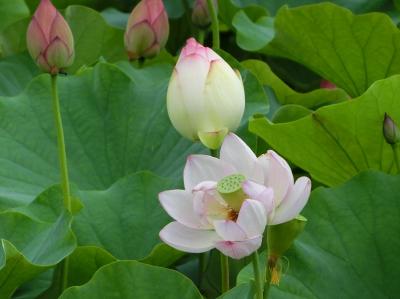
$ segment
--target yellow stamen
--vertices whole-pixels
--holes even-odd
[[[269,269],[270,271],[271,279],[271,283],[272,285],[276,285],[279,286],[281,273],[279,269],[278,270],[276,266],[274,267]]]

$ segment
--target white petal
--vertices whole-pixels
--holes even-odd
[[[246,239],[248,239],[247,238],[246,234],[238,224],[233,221],[229,220],[219,220],[213,222],[216,233],[224,240],[227,241],[242,241]]]
[[[244,257],[248,256],[257,250],[261,245],[262,241],[262,238],[263,237],[259,236],[254,238],[243,241],[234,241],[236,242],[228,241],[220,241],[216,242],[215,247],[225,255],[230,257],[234,259],[240,259]]]
[[[247,199],[243,203],[238,216],[237,223],[243,230],[246,234],[248,238],[252,238],[263,234],[267,223],[267,219],[264,206],[259,202],[255,200]]]
[[[228,210],[225,202],[221,199],[216,190],[217,183],[212,181],[205,181],[195,186],[193,190],[193,205],[194,213],[199,217],[203,227],[208,228],[213,228],[212,224],[212,220],[217,219],[226,219]]]
[[[283,199],[287,194],[290,188],[293,186],[294,182],[293,176],[290,168],[287,162],[275,152],[271,150],[269,150],[266,155],[269,161],[269,165],[267,181],[265,183],[266,186],[273,188],[274,194],[274,201],[275,207],[278,206]]]
[[[200,218],[195,214],[193,204],[193,196],[190,191],[180,190],[170,190],[159,193],[159,197],[160,203],[168,214],[177,221],[186,226],[197,229],[204,227],[201,223]]]
[[[195,186],[204,181],[215,181],[217,182],[224,177],[235,173],[234,168],[226,162],[211,156],[203,155],[190,155],[187,160],[184,171],[184,184],[186,190],[193,190]]]
[[[186,227],[178,222],[171,222],[163,228],[160,232],[160,239],[170,246],[176,249],[186,252],[194,253],[198,253],[205,252],[215,247],[215,243],[220,239],[214,231],[206,230],[198,230]]]
[[[186,108],[185,101],[185,97],[182,92],[182,89],[178,80],[177,73],[175,69],[169,83],[167,94],[167,109],[169,117],[173,125],[180,134],[189,139],[193,140],[197,140],[197,129],[198,129],[192,121],[190,116]]]
[[[259,164],[256,155],[252,151],[239,137],[232,133],[231,133],[226,136],[224,141],[221,147],[220,154],[220,159],[232,165],[236,168],[237,173],[244,175],[247,179],[251,179],[259,183],[264,183],[264,176],[261,168]]]
[[[301,177],[297,179],[295,184],[286,197],[278,207],[275,211],[275,213],[271,220],[270,224],[278,224],[290,221],[298,215],[307,203],[310,194],[311,188],[311,182],[309,178],[305,177]]]
[[[273,198],[273,189],[253,182],[248,180],[247,179],[244,183],[243,181],[242,187],[243,191],[248,195],[250,199],[252,199],[256,200],[260,202],[264,205],[265,210],[267,214],[271,212],[274,207]]]
[[[245,108],[245,95],[242,80],[238,78],[234,70],[223,60],[216,60],[211,63],[204,90],[206,104],[205,106],[207,114],[206,120],[203,124],[203,131],[217,130],[223,128],[228,128],[230,132],[236,130],[240,124]]]

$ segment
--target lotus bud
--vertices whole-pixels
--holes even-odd
[[[242,80],[239,73],[234,71],[221,57],[212,50],[197,43],[194,38],[190,38],[182,50],[170,80],[167,95],[167,109],[172,124],[181,135],[193,141],[199,140],[207,147],[211,149],[218,149],[227,133],[238,128],[245,109],[245,95]]]
[[[168,39],[169,33],[169,23],[167,14],[164,6],[162,0],[141,0],[133,10],[128,20],[124,38],[126,49],[130,60],[133,60],[141,58],[150,58],[156,56],[165,45]]]
[[[27,46],[30,54],[40,68],[54,75],[72,64],[74,60],[74,42],[72,33],[67,23],[63,17],[52,4],[50,0],[41,0],[41,1],[29,25],[27,32]]]
[[[323,79],[322,79],[320,83],[320,88],[325,89],[335,89],[338,87],[335,84],[327,80]]]
[[[400,132],[398,127],[392,118],[386,113],[385,114],[383,125],[383,132],[386,142],[392,145],[397,144],[400,140]]]
[[[211,24],[212,18],[211,20],[211,15],[208,8],[207,1],[208,0],[196,0],[193,7],[192,14],[192,23],[201,28],[205,28],[209,26]],[[213,4],[215,9],[217,10],[218,8],[218,4],[217,0],[213,0]]]
[[[279,259],[292,245],[294,241],[303,230],[307,221],[308,220],[304,217],[300,215],[288,222],[276,225],[272,225],[268,226],[267,233],[268,259],[268,267],[270,272],[272,284],[279,284],[280,278],[281,268],[279,263]]]

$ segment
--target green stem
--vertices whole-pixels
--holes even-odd
[[[204,45],[205,35],[205,31],[203,29],[199,29],[198,33],[198,37],[197,38],[199,43],[203,45]]]
[[[61,115],[59,98],[58,94],[57,83],[57,75],[53,75],[51,78],[52,98],[53,106],[53,110],[57,132],[58,153],[61,176],[61,182],[63,193],[64,200],[64,204],[66,208],[69,212],[72,212],[72,208],[70,188],[68,172],[66,152],[65,145],[64,134]],[[69,261],[67,256],[62,262],[61,293],[67,287],[68,279]]]
[[[395,163],[397,167],[398,172],[400,173],[400,162],[396,146],[396,144],[393,144],[392,147]]]
[[[213,0],[207,0],[208,8],[211,16],[212,22],[211,26],[212,30],[213,38],[213,49],[217,50],[220,49],[220,43],[219,28],[219,24],[217,12],[214,6]]]
[[[64,204],[66,208],[70,213],[72,209],[71,198],[69,180],[66,153],[62,120],[61,116],[59,99],[57,87],[57,76],[53,75],[51,78],[53,110],[57,132],[58,151],[59,161],[61,176],[61,182],[63,193],[64,200]]]
[[[217,159],[218,155],[218,150],[216,150],[210,149],[210,154],[212,157],[216,157]]]
[[[253,268],[255,280],[256,292],[256,299],[263,299],[263,294],[264,282],[261,273],[260,267],[259,256],[257,251],[255,251],[252,256]]]
[[[220,253],[221,271],[221,290],[223,294],[229,290],[229,260],[227,256],[226,256],[222,253]]]
[[[267,263],[266,268],[266,279],[264,284],[263,297],[264,299],[268,299],[269,290],[271,281],[271,274]]]
[[[201,289],[203,283],[204,277],[205,272],[206,272],[208,260],[208,252],[204,252],[199,254],[199,285]]]
[[[69,263],[69,259],[67,256],[62,262],[62,269],[61,286],[61,290],[60,295],[68,286],[68,281]]]

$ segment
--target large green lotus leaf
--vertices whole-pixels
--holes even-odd
[[[165,94],[171,70],[171,65],[155,65],[133,75],[132,80],[115,66],[102,63],[76,76],[60,77],[59,83],[62,111],[71,181],[81,190],[103,190],[108,188],[119,179],[139,170],[148,169],[164,176],[170,176],[178,181],[181,179],[181,171],[187,155],[200,149],[200,145],[195,145],[179,136],[169,122],[165,106]],[[41,191],[51,185],[59,182],[58,162],[55,133],[50,94],[50,76],[42,75],[33,80],[25,92],[14,98],[0,98],[0,138],[2,146],[0,148],[0,198],[12,200],[17,205],[29,202]]]
[[[12,0],[14,1],[6,0],[0,0],[0,31],[1,31],[9,25],[25,17],[29,16],[29,9],[25,3],[24,0]]]
[[[241,11],[237,12],[232,20],[232,24],[236,31],[236,41],[239,46],[243,49],[247,51],[255,51],[263,48],[274,38],[273,18],[265,16],[262,16],[253,22],[242,9]]]
[[[39,74],[39,70],[29,55],[25,54],[16,54],[18,55],[10,56],[0,60],[0,96],[12,96],[16,95],[21,92],[32,79],[35,75]]]
[[[246,60],[241,63],[255,75],[262,85],[266,85],[272,88],[277,99],[282,105],[293,104],[300,105],[310,109],[315,109],[325,105],[341,102],[348,98],[347,94],[343,90],[338,88],[334,89],[318,89],[305,93],[301,93],[294,90],[273,73],[270,67],[265,62],[258,60]]]
[[[0,298],[7,298],[22,284],[30,280],[40,273],[59,262],[71,253],[76,245],[76,241],[74,236],[70,229],[70,224],[71,218],[68,214],[64,213],[53,223],[40,222],[32,219],[25,215],[17,212],[4,212],[0,214],[0,237],[2,241],[2,248],[0,252]]]
[[[127,58],[124,48],[123,34],[123,30],[109,25],[101,15],[100,13],[86,7],[78,6],[69,6],[65,12],[66,19],[70,26],[74,36],[75,42],[75,48],[76,54],[74,64],[68,69],[70,72],[74,72],[84,65],[91,65],[98,61],[99,57],[103,57],[109,61],[116,61],[122,59]]]
[[[287,273],[283,275],[279,287],[272,287],[270,297],[276,299],[296,298],[301,299],[347,299],[360,298],[371,299],[396,298],[400,292],[400,286],[397,281],[400,274],[400,263],[396,249],[400,247],[400,223],[398,219],[400,212],[399,198],[400,188],[400,176],[392,176],[377,172],[364,172],[343,185],[335,188],[319,188],[314,191],[306,208],[304,214],[308,220],[305,230],[286,255],[289,261]],[[242,284],[248,276],[251,265],[240,274]]]
[[[341,6],[346,7],[356,13],[367,12],[371,11],[378,10],[386,5],[390,5],[390,1],[386,0],[359,0],[355,1],[343,0],[332,0],[328,1],[336,4]],[[268,8],[271,12],[275,14],[278,9],[283,5],[287,5],[291,7],[295,7],[304,5],[309,4],[314,4],[324,2],[320,0],[268,0],[266,4]]]
[[[164,212],[159,203],[158,198],[158,193],[172,188],[171,181],[157,177],[149,173],[138,173],[126,177],[118,181],[108,189],[103,191],[89,191],[81,192],[80,196],[83,200],[84,207],[74,219],[73,225],[73,229],[77,237],[79,245],[93,245],[101,247],[105,249],[118,259],[141,259],[149,255],[155,245],[160,242],[158,234],[161,229],[170,221],[170,217]]]
[[[124,30],[113,26],[107,23],[103,16],[98,12],[88,7],[72,5],[65,10],[65,17],[73,33],[75,44],[75,59],[73,65],[68,68],[68,72],[73,73],[84,66],[90,66],[96,63],[101,56],[108,61],[116,61],[122,59],[127,59],[124,48],[123,34]],[[26,50],[26,39],[25,41],[26,32],[30,19],[28,18],[14,23],[7,27],[4,32],[0,32],[0,47],[4,49],[3,54],[8,56]]]
[[[362,94],[374,81],[400,73],[400,32],[392,21],[387,15],[380,13],[373,13],[355,16],[349,10],[330,3],[319,4],[290,9],[284,6],[279,12],[275,20],[275,39],[266,47],[266,53],[288,58],[303,64],[348,92],[349,95],[355,97]]]
[[[81,247],[77,247],[73,253],[68,258],[68,273],[66,279],[66,287],[83,285],[89,281],[97,270],[103,266],[116,261],[115,257],[114,257],[104,249],[92,246],[85,246]],[[62,293],[63,279],[64,279],[63,274],[64,269],[60,264],[55,269],[52,277],[48,277],[48,284],[49,288],[36,299],[50,299],[57,298]]]
[[[327,185],[336,185],[344,182],[363,170],[370,169],[380,170],[389,173],[396,173],[392,148],[385,142],[382,131],[383,118],[386,111],[399,123],[400,117],[399,93],[400,89],[400,76],[394,76],[387,79],[376,82],[366,93],[358,98],[341,103],[320,108],[310,115],[293,122],[278,124],[273,124],[265,118],[254,118],[250,123],[249,129],[261,137],[277,151],[294,163],[310,173],[315,179]]]
[[[134,261],[118,261],[105,266],[98,270],[91,280],[86,284],[80,287],[73,287],[66,290],[59,299],[80,299],[97,298],[118,299],[122,298],[129,299],[138,299],[157,298],[174,299],[178,298],[193,299],[201,299],[202,297],[200,293],[189,279],[175,271],[159,267],[148,265]]]

